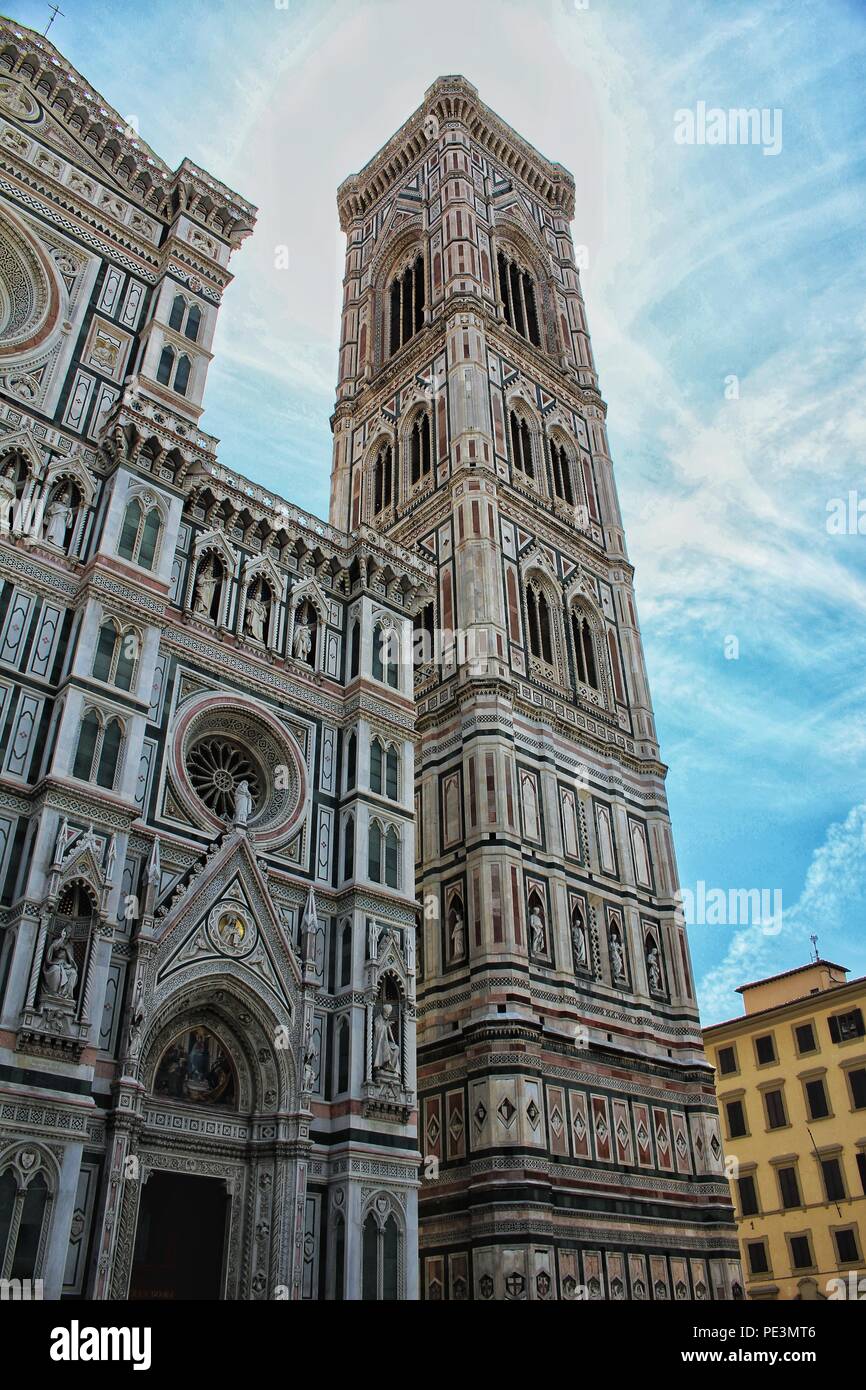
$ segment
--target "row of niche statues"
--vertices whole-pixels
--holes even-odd
[[[548,955],[547,930],[542,907],[534,894],[529,904],[529,925],[530,951],[533,956],[544,957]],[[466,929],[462,903],[457,899],[452,905],[449,915],[449,940],[451,961],[465,959],[467,947]],[[574,966],[579,971],[588,971],[590,966],[586,926],[581,912],[577,907],[572,914],[570,930]],[[647,977],[651,993],[664,993],[664,977],[659,947],[652,935],[647,935],[644,943]],[[627,981],[628,975],[624,943],[619,929],[614,923],[609,934],[609,957],[614,980]]]
[[[193,590],[192,610],[195,615],[214,621],[218,621],[224,573],[220,563],[209,553],[200,563]],[[266,583],[259,579],[248,590],[244,607],[243,632],[257,642],[266,645],[273,597]],[[315,618],[308,603],[303,603],[295,617],[291,644],[293,657],[303,664],[312,665],[315,637]]]

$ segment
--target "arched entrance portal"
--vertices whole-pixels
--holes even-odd
[[[129,1296],[131,1300],[216,1300],[224,1296],[226,1246],[231,1207],[225,1183],[215,1178],[154,1171],[145,1185],[141,1198]]]
[[[294,1012],[280,1018],[265,1008],[246,982],[224,977],[181,989],[166,1002],[144,1037],[139,1068],[141,1083],[131,1103],[136,1116],[120,1166],[123,1176],[119,1234],[111,1275],[111,1297],[137,1300],[248,1299],[273,1297],[295,1285],[290,1220],[305,1186],[309,1140],[299,1112],[294,1054],[299,1045]]]

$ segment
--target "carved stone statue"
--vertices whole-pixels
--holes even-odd
[[[68,528],[71,524],[74,516],[69,488],[65,488],[56,494],[46,513],[46,538],[50,543],[60,547],[64,545]]]
[[[585,969],[587,962],[586,944],[582,921],[576,916],[572,922],[572,941],[575,965]]]
[[[461,913],[457,912],[454,922],[451,929],[451,946],[452,958],[459,959],[464,956],[466,947],[465,928],[464,920]]]
[[[132,1006],[130,1012],[128,1034],[128,1049],[131,1055],[137,1052],[140,1039],[142,1025],[144,1020],[143,981],[139,978]]]
[[[213,560],[209,558],[199,571],[195,589],[194,612],[206,617],[210,617],[214,597],[219,581],[215,571]]]
[[[317,1081],[318,1059],[314,1040],[310,1038],[304,1055],[303,1066],[303,1090],[310,1092],[314,1089]]]
[[[265,642],[265,629],[268,613],[268,607],[260,593],[251,593],[247,599],[245,618],[245,628],[254,639],[261,642]]]
[[[612,932],[610,939],[610,954],[614,978],[624,978],[625,976],[623,948],[618,933]]]
[[[47,950],[43,970],[43,978],[46,990],[56,997],[73,1000],[78,978],[78,970],[69,941],[68,929],[63,928],[58,936]]]
[[[312,635],[310,626],[305,622],[299,620],[296,624],[293,636],[293,649],[295,657],[304,664],[309,664],[309,657],[312,646]]]
[[[532,951],[537,955],[542,955],[546,953],[546,939],[544,923],[539,910],[536,904],[531,912],[529,921]]]
[[[252,809],[252,799],[249,789],[249,783],[245,780],[240,780],[235,789],[234,822],[235,826],[246,826]]]
[[[660,956],[657,948],[655,944],[651,944],[647,953],[647,967],[650,989],[655,992],[660,992],[662,985],[662,978]]]
[[[400,1056],[400,1049],[394,1035],[394,1025],[392,1021],[393,1006],[387,1002],[382,1004],[381,1011],[376,1017],[374,1023],[373,1067],[374,1077],[383,1076],[399,1076]]]

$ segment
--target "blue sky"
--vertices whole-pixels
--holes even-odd
[[[695,926],[690,933],[705,1022],[740,1013],[737,984],[806,961],[814,931],[822,954],[866,974],[866,744],[865,535],[828,534],[827,503],[859,490],[866,512],[865,332],[866,8],[860,0],[808,3],[597,0],[378,0],[220,3],[216,0],[64,0],[50,36],[88,80],[173,167],[186,154],[261,207],[257,231],[236,257],[215,346],[203,426],[221,438],[221,460],[325,517],[343,253],[333,196],[340,179],[360,168],[416,106],[437,74],[462,71],[500,115],[577,179],[576,242],[588,249],[584,286],[638,596],[683,885],[781,890],[784,911],[778,932],[753,925]],[[782,110],[782,149],[775,157],[752,145],[679,145],[674,140],[675,112],[698,104]],[[10,16],[42,30],[46,4],[6,4]],[[277,246],[289,247],[289,269],[275,269]],[[738,659],[725,658],[730,637],[738,639]],[[730,377],[737,377],[738,397],[725,398]]]

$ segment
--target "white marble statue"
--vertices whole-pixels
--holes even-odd
[[[309,664],[309,658],[312,646],[312,635],[310,626],[305,622],[299,620],[296,624],[293,636],[293,649],[295,657],[304,664]]]
[[[529,921],[533,954],[540,955],[546,954],[546,943],[544,923],[537,906],[534,906]]]
[[[452,958],[459,959],[463,957],[465,953],[465,926],[462,914],[458,912],[455,917],[451,930],[451,942]]]
[[[394,1036],[392,1019],[393,1007],[390,1003],[384,1003],[374,1022],[374,1034],[373,1067],[374,1073],[399,1074],[400,1050]]]
[[[62,489],[55,496],[46,513],[46,538],[50,543],[60,547],[64,546],[68,528],[72,522],[74,516],[69,489]]]
[[[246,779],[239,781],[235,789],[234,824],[238,826],[246,826],[252,810],[252,799]]]
[[[195,590],[194,611],[198,614],[208,617],[210,616],[214,597],[219,582],[215,570],[213,561],[209,559],[201,568],[198,575]]]
[[[660,958],[658,950],[656,946],[652,944],[647,953],[647,966],[650,989],[655,992],[661,991],[662,979]]]
[[[73,999],[78,977],[78,970],[69,941],[67,928],[63,928],[46,953],[45,962],[43,969],[43,977],[46,988],[51,994],[69,1000]]]
[[[579,918],[574,918],[572,925],[572,938],[574,957],[576,965],[580,967],[586,967],[586,948],[585,937],[583,927]]]
[[[610,954],[614,978],[625,978],[623,949],[618,934],[612,933],[610,940]]]
[[[248,595],[245,619],[245,626],[250,635],[256,640],[261,642],[265,642],[265,629],[268,613],[267,605],[260,593]]]

